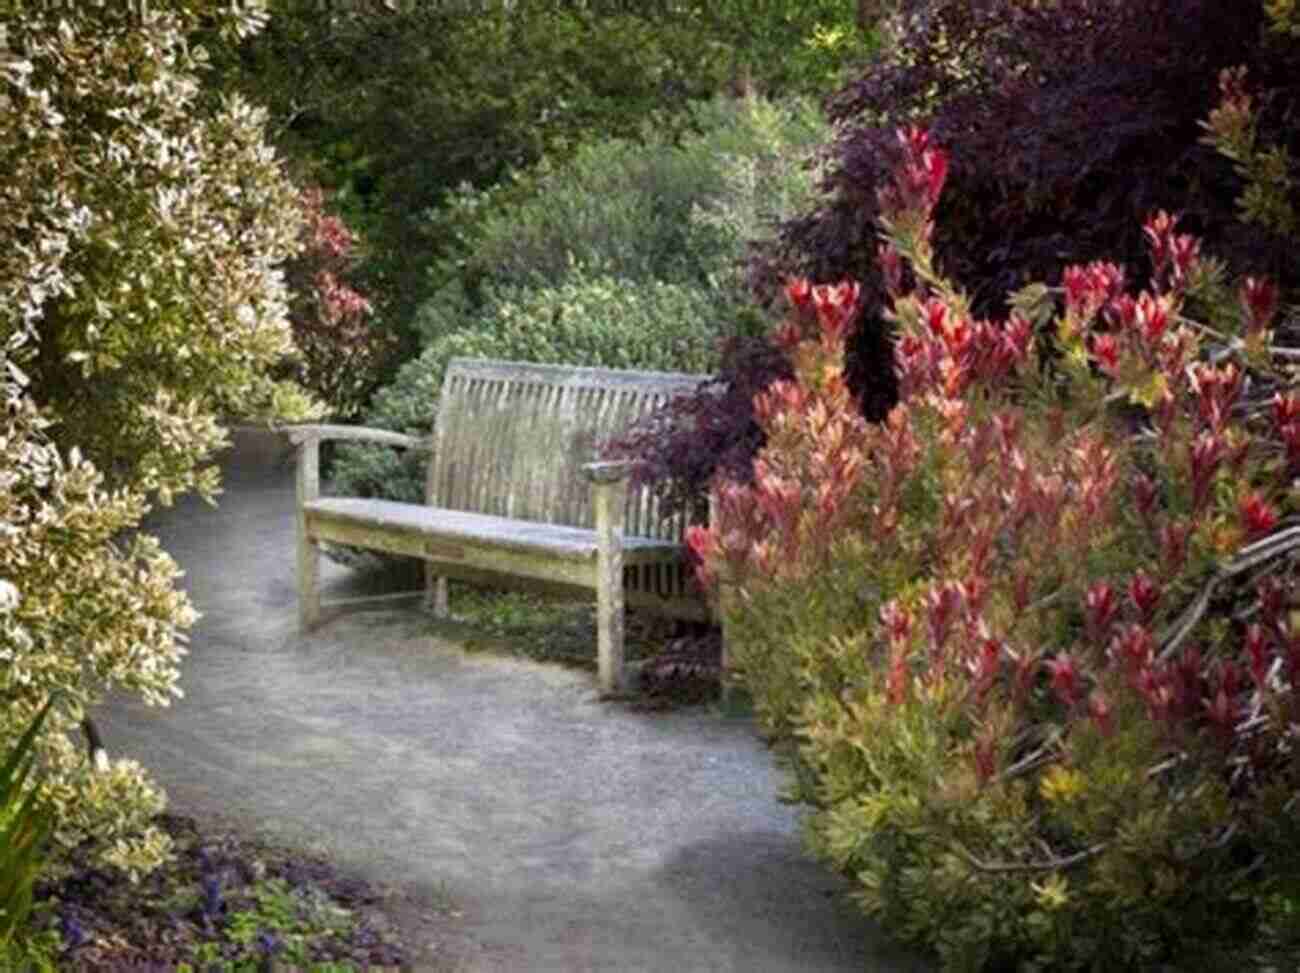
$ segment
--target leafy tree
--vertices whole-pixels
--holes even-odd
[[[203,49],[188,42],[200,27],[235,37],[251,34],[262,23],[257,4],[166,0],[67,6],[8,0],[0,5],[0,105],[0,372],[4,406],[0,430],[0,750],[6,749],[53,693],[68,701],[51,712],[39,749],[48,771],[42,786],[56,817],[55,840],[65,848],[96,835],[101,860],[137,876],[167,854],[167,842],[147,821],[164,800],[141,767],[125,758],[94,767],[67,733],[114,686],[160,706],[177,696],[178,662],[195,612],[175,585],[178,569],[153,538],[136,531],[152,494],[165,502],[181,491],[216,492],[216,472],[203,461],[224,439],[216,418],[258,405],[289,415],[308,406],[302,394],[265,376],[290,345],[281,263],[296,250],[301,218],[295,193],[263,136],[263,114],[237,96],[223,97],[212,111],[199,110]]]
[[[876,25],[884,10],[879,0],[811,0],[795,3],[784,0],[718,0],[692,6],[684,14],[706,36],[717,38],[729,59],[733,82],[755,86],[770,97],[791,94],[819,95],[845,81],[846,72],[868,60],[877,44]]]

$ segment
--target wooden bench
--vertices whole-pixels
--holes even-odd
[[[629,489],[630,464],[595,461],[597,444],[677,395],[694,390],[705,377],[685,374],[572,367],[458,358],[450,363],[443,382],[434,433],[429,440],[363,427],[319,425],[289,427],[290,440],[297,445],[299,623],[306,630],[320,621],[319,544],[329,542],[423,559],[426,563],[425,603],[436,616],[447,616],[447,578],[527,587],[597,592],[598,683],[605,694],[624,690],[624,607],[626,602],[670,617],[708,620],[709,609],[692,585],[682,543],[683,519],[664,520],[648,487]],[[354,440],[429,451],[424,505],[361,497],[320,497],[319,445],[322,440]]]

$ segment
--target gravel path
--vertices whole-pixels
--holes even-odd
[[[845,885],[802,855],[795,812],[774,799],[781,779],[751,723],[723,719],[702,708],[667,714],[638,712],[597,700],[590,675],[459,649],[454,633],[403,604],[342,615],[304,638],[295,629],[292,472],[280,440],[265,432],[239,432],[226,461],[225,493],[216,509],[191,499],[156,515],[151,526],[187,573],[185,583],[204,618],[195,629],[182,683],[187,696],[166,711],[115,701],[102,719],[109,746],[150,766],[178,812],[234,821],[262,836],[325,852],[370,877],[452,898],[461,914],[459,934],[435,946],[466,971],[910,971],[924,968],[894,949],[839,896]],[[325,563],[326,597],[358,592],[377,582]]]

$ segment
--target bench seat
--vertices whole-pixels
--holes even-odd
[[[436,552],[442,560],[454,559],[457,544],[471,549],[477,544],[493,549],[541,556],[595,566],[598,550],[597,530],[564,525],[515,520],[506,517],[417,505],[395,501],[360,498],[323,498],[304,504],[304,510],[319,539],[354,544],[350,538],[336,535],[348,532],[348,526],[375,532],[371,542],[382,545],[384,537],[408,535],[416,545],[426,540],[444,543]],[[622,536],[623,563],[660,562],[680,553],[681,545],[668,539]],[[420,551],[397,550],[392,553],[422,556]]]

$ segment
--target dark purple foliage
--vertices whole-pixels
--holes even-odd
[[[1157,208],[1182,213],[1182,229],[1205,238],[1207,247],[1235,263],[1288,282],[1300,275],[1294,253],[1262,231],[1242,227],[1235,219],[1238,183],[1229,162],[1201,142],[1201,124],[1218,98],[1218,71],[1245,63],[1255,86],[1274,92],[1265,136],[1297,143],[1297,129],[1290,115],[1298,94],[1296,45],[1262,40],[1264,17],[1258,0],[1069,0],[1033,5],[1014,0],[970,0],[960,3],[908,0],[912,18],[907,47],[915,62],[879,64],[829,99],[828,112],[842,128],[832,147],[827,206],[786,224],[781,254],[769,256],[782,271],[830,280],[848,276],[875,282],[876,189],[892,166],[895,127],[917,116],[952,156],[948,187],[937,217],[937,247],[946,273],[971,285],[978,314],[1000,311],[1004,295],[1029,280],[1056,280],[1065,265],[1118,256],[1132,271],[1144,267],[1140,225]],[[970,75],[956,80],[947,69],[953,51],[961,52]],[[866,320],[879,320],[879,286],[867,297]]]
[[[67,950],[72,950],[84,944],[88,938],[82,925],[76,916],[65,913],[60,918],[59,927],[64,946]]]
[[[384,913],[385,895],[364,880],[342,873],[324,860],[241,841],[229,834],[201,835],[194,820],[166,814],[157,820],[176,845],[176,857],[136,885],[87,866],[92,846],[71,852],[71,873],[54,882],[41,882],[35,889],[36,900],[58,903],[49,921],[61,934],[68,969],[175,970],[181,962],[192,962],[194,950],[203,944],[216,944],[225,960],[210,967],[224,970],[227,961],[251,958],[245,947],[228,939],[227,916],[258,908],[257,884],[264,879],[284,879],[311,898],[321,895],[351,911],[357,921],[346,928],[311,937],[307,950],[312,963],[349,962],[361,969],[399,966],[408,961],[407,947],[395,941],[391,919]],[[263,928],[252,945],[263,967],[284,953],[283,931]]]
[[[751,474],[750,460],[762,444],[762,434],[752,415],[752,398],[774,380],[792,377],[787,357],[764,340],[735,339],[726,347],[717,379],[705,384],[693,395],[680,397],[642,421],[625,435],[606,444],[607,455],[635,457],[639,461],[634,481],[654,484],[670,512],[688,511],[694,520],[707,517],[706,497],[709,480],[717,472],[747,482]]]
[[[215,873],[209,872],[201,877],[202,898],[200,905],[202,916],[206,919],[212,920],[218,917],[222,909],[223,901],[220,877]]]
[[[283,944],[279,937],[272,932],[264,930],[259,933],[257,940],[257,946],[260,953],[264,956],[272,956],[282,948]]]

